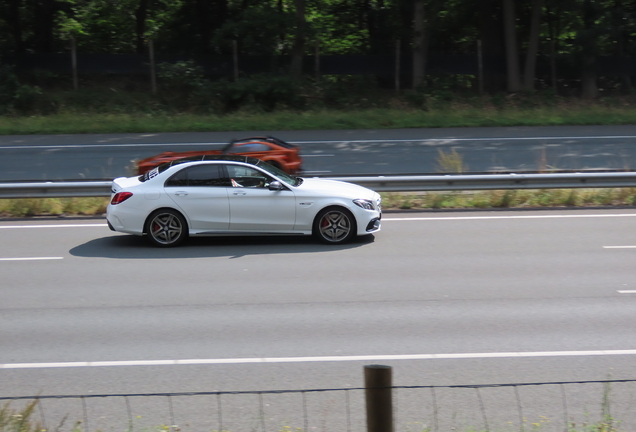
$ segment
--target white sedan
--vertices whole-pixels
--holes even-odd
[[[292,176],[258,159],[234,155],[200,156],[176,160],[159,166],[141,176],[113,179],[111,201],[107,209],[107,220],[111,230],[138,235],[145,235],[153,244],[163,247],[175,246],[191,236],[238,235],[313,235],[324,243],[339,244],[350,240],[357,235],[366,235],[380,231],[381,197],[375,191],[346,182]]]

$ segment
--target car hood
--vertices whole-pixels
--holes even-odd
[[[376,192],[370,189],[351,183],[341,181],[311,178],[303,178],[303,183],[294,189],[304,193],[308,193],[331,194],[335,196],[348,197],[354,199],[359,198],[372,199],[376,194]]]

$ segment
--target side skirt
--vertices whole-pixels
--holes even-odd
[[[301,236],[310,235],[310,233],[298,232],[292,232],[294,233],[286,232],[255,232],[235,231],[237,232],[229,231],[218,232],[214,231],[208,232],[202,232],[192,233],[189,235],[193,237],[202,236],[248,236],[246,237],[255,236]]]

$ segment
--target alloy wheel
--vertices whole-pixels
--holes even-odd
[[[351,221],[345,213],[337,210],[333,210],[324,214],[321,218],[319,224],[319,231],[322,238],[329,242],[336,243],[341,242],[347,239],[351,231],[352,227]]]

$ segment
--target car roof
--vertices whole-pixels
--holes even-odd
[[[171,166],[189,162],[208,161],[214,161],[239,162],[248,164],[255,165],[259,162],[259,159],[251,157],[233,154],[229,155],[202,155],[190,156],[176,159],[172,161],[167,162],[163,165]]]
[[[272,136],[257,136],[255,137],[246,138],[240,139],[233,139],[224,147],[222,151],[225,152],[229,151],[234,145],[249,143],[259,143],[257,142],[274,144],[287,149],[292,149],[296,148],[296,146],[279,139]]]
[[[199,155],[180,158],[161,164],[149,171],[143,174],[138,178],[142,181],[146,181],[158,174],[167,171],[169,168],[186,163],[195,162],[238,162],[256,166],[260,161],[259,159],[251,157],[232,154],[234,155]]]

